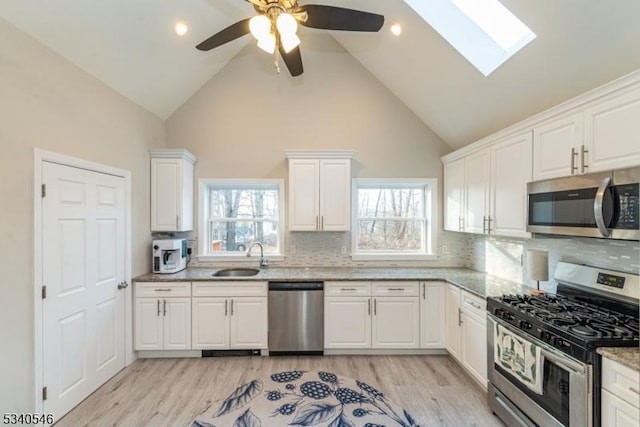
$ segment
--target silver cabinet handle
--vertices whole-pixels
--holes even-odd
[[[176,219],[176,230],[180,230],[179,223],[179,217],[177,214]]]
[[[170,292],[173,290],[170,288],[158,288],[153,291],[157,292]]]
[[[368,299],[368,314],[370,317],[371,313],[371,299]]]
[[[596,222],[597,227],[601,234],[605,237],[609,237],[611,233],[606,224],[604,218],[603,205],[605,193],[610,183],[611,179],[610,177],[605,177],[602,181],[596,193],[594,204],[594,214]]]
[[[578,153],[577,152],[574,146],[571,149],[571,175],[574,175],[578,168],[575,165],[575,158],[576,158]]]
[[[459,307],[458,310],[458,325],[461,326],[463,322],[462,319],[462,311]]]
[[[486,218],[487,220],[486,216],[483,216],[483,234],[486,234]]]
[[[586,161],[585,154],[587,154],[589,152],[586,148],[585,150],[585,145],[581,145],[581,173],[585,174],[585,169],[588,169],[588,164],[587,166]]]
[[[319,216],[316,216],[316,230],[319,230]]]
[[[472,301],[466,300],[465,303],[472,306],[473,307],[479,310],[483,309],[482,308],[480,305]]]
[[[405,291],[405,288],[388,288],[388,291]]]
[[[160,314],[160,301],[158,298],[157,303],[157,315],[159,318]]]
[[[487,220],[487,234],[490,234],[491,232],[491,223],[493,220],[490,215],[489,217],[488,215]]]
[[[374,315],[377,315],[377,299],[375,299],[373,300],[374,304]]]
[[[234,302],[232,298],[230,301],[230,315],[233,316],[234,312],[233,308],[234,304]]]
[[[355,288],[340,288],[340,292],[341,291],[347,292],[345,291],[352,292],[357,291],[357,289]]]
[[[423,300],[426,300],[426,284],[424,283],[422,284],[423,288]]]
[[[225,299],[225,316],[229,315],[228,314],[228,301],[229,300]]]
[[[459,231],[464,231],[464,218],[460,216],[459,219]]]
[[[163,300],[163,314],[165,317],[167,313],[166,306],[166,300]]]

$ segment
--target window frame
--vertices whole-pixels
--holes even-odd
[[[285,259],[285,194],[284,179],[253,179],[249,178],[237,179],[228,179],[202,178],[198,180],[198,192],[199,196],[198,211],[198,253],[197,257],[199,261],[251,262],[253,263],[257,262],[255,257],[248,257],[244,254],[227,252],[214,255],[210,252],[205,252],[208,247],[209,225],[209,215],[205,215],[205,211],[210,212],[208,192],[211,186],[219,185],[233,187],[235,184],[238,188],[245,187],[250,188],[253,184],[255,188],[264,187],[273,187],[277,188],[278,194],[278,243],[279,253],[264,254],[269,261],[281,261]]]
[[[437,218],[438,182],[437,178],[353,178],[352,182],[351,245],[351,260],[381,260],[394,261],[433,260],[437,259],[437,237],[438,225]],[[358,213],[359,207],[358,190],[362,188],[394,188],[404,186],[424,186],[424,216],[423,239],[424,245],[423,252],[407,251],[371,252],[358,250],[359,218]]]

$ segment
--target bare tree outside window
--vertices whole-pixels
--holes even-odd
[[[357,223],[356,250],[360,253],[395,253],[402,254],[425,253],[427,233],[426,227],[428,223],[427,219],[426,192],[427,188],[424,184],[404,185],[375,185],[369,184],[357,186],[357,210],[356,219]]]
[[[250,244],[257,241],[262,243],[266,253],[277,253],[279,249],[278,229],[279,213],[278,189],[261,187],[255,188],[240,186],[210,186],[209,191],[209,241],[212,252],[244,252]]]

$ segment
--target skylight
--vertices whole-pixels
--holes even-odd
[[[537,36],[512,13],[497,0],[403,0],[426,21],[460,53],[480,71],[487,76]]]

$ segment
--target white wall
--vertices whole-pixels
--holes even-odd
[[[275,74],[272,57],[252,45],[247,46],[223,69],[166,121],[167,146],[187,148],[197,156],[196,178],[287,178],[287,165],[284,149],[313,150],[355,149],[352,177],[437,177],[441,188],[442,171],[441,156],[451,151],[449,147],[330,36],[326,34],[306,34],[301,46],[305,72],[301,77],[291,78],[283,63],[280,76]],[[296,262],[303,261],[306,246],[310,247],[309,254],[318,254],[318,246],[339,256],[340,245],[349,244],[341,237],[328,239],[326,233],[307,233],[303,240],[305,245],[297,244]],[[349,261],[325,256],[334,265],[348,265]],[[463,259],[448,259],[447,264],[462,265]],[[303,234],[296,233],[299,243]],[[315,245],[313,240],[318,240],[322,244]]]
[[[0,174],[0,261],[2,269],[0,308],[0,412],[33,412],[34,389],[33,348],[33,176],[34,148],[39,148],[131,171],[133,208],[132,217],[132,274],[136,275],[149,271],[149,163],[147,149],[164,145],[164,125],[162,121],[121,96],[0,18]]]

